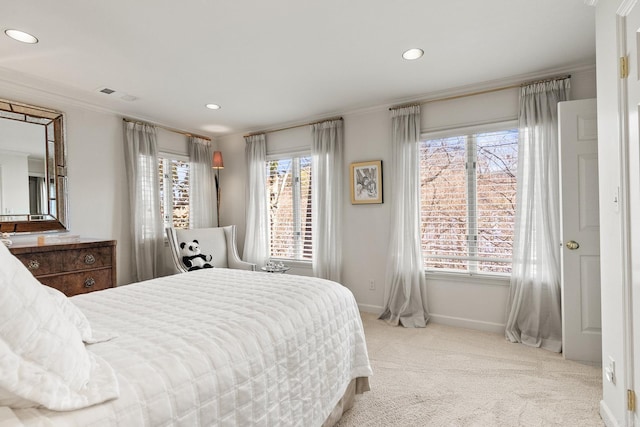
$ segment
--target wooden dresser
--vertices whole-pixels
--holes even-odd
[[[81,239],[80,241],[71,243],[38,245],[15,243],[9,249],[32,273],[41,283],[57,289],[69,296],[110,288],[116,286],[116,240],[109,240]]]

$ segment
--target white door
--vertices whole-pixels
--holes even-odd
[[[638,54],[640,47],[640,6],[636,1],[625,19],[626,35],[626,48],[628,56],[628,77],[622,82],[626,84],[627,110],[627,149],[625,158],[627,174],[627,188],[624,192],[628,200],[628,210],[624,212],[627,216],[625,223],[627,224],[630,252],[627,271],[631,273],[631,312],[627,320],[627,330],[631,331],[632,336],[626,336],[627,345],[630,350],[627,363],[627,370],[632,373],[631,384],[626,385],[630,389],[635,389],[637,396],[640,391],[640,247],[640,227],[638,223],[640,212],[640,139],[639,135],[640,75],[640,65],[638,59]],[[633,417],[635,426],[640,426],[639,408],[637,403]]]
[[[600,266],[598,171],[596,99],[562,102],[558,104],[559,112],[562,218],[562,300],[563,354],[566,359],[600,363],[602,358]]]

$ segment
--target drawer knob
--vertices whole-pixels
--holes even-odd
[[[28,269],[32,271],[35,270],[37,270],[40,266],[40,265],[39,261],[35,260],[30,260],[28,264]]]
[[[89,265],[94,264],[96,260],[94,256],[91,254],[89,254],[85,256],[84,260],[85,264]]]
[[[91,277],[89,278],[87,278],[84,282],[84,287],[87,288],[91,288],[94,284],[95,286],[95,279]]]

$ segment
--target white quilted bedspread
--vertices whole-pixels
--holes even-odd
[[[116,371],[121,391],[119,399],[76,411],[64,412],[30,409],[0,412],[0,425],[12,425],[11,417],[25,425],[66,426],[320,426],[344,392],[351,379],[371,375],[362,326],[355,300],[350,291],[337,283],[308,277],[224,269],[212,269],[192,272],[74,297],[72,301],[83,311],[96,331],[118,334],[115,339],[89,346],[92,351],[109,362]]]

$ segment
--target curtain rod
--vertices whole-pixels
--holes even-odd
[[[190,137],[195,137],[206,140],[211,141],[211,137],[206,137],[195,134],[182,131],[171,128],[165,126],[144,122],[142,121],[123,118],[123,121],[131,123],[141,124],[145,124],[160,128],[171,132],[181,134]]]
[[[544,79],[499,87],[462,94],[439,98],[437,98],[400,105],[388,108],[391,110],[417,105],[423,105],[434,102],[445,101],[463,98],[473,96],[490,93],[521,87],[533,84],[562,80],[571,77],[570,73],[569,75],[562,76]]]
[[[336,120],[343,120],[343,117],[332,117],[334,118],[329,118],[314,122],[312,122],[280,128],[275,129],[266,131],[258,132],[253,132],[243,136],[246,137],[263,134],[273,133],[282,131],[287,130],[318,124],[329,121]]]

